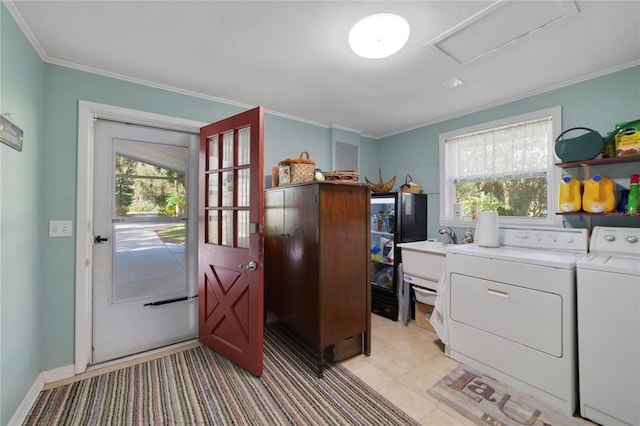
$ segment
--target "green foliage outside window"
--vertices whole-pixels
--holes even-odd
[[[122,156],[116,156],[115,206],[117,216],[124,216],[131,213],[151,213],[160,216],[183,217],[186,213],[186,199],[185,174],[171,170],[147,164]]]
[[[547,201],[547,180],[543,177],[526,178],[456,183],[456,199],[464,204],[464,215],[470,217],[473,203],[476,203],[478,211],[496,210],[500,216],[546,217],[548,212]]]

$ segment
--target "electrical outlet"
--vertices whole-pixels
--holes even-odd
[[[72,220],[50,220],[49,223],[49,237],[68,237],[72,236]]]

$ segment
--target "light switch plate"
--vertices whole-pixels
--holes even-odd
[[[72,220],[49,220],[49,237],[69,237],[73,235],[72,230]]]

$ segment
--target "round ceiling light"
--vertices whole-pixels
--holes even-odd
[[[407,21],[402,17],[398,15],[390,13],[377,13],[365,17],[354,25],[349,34],[349,43],[353,51],[361,57],[372,59],[377,59],[387,57],[399,51],[406,43],[409,37],[410,31],[410,27]]]

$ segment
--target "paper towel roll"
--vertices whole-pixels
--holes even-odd
[[[475,241],[477,241],[478,245],[486,247],[499,247],[498,215],[496,211],[481,211],[478,215],[475,237]]]

